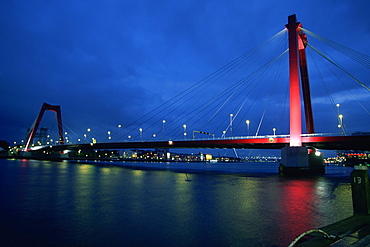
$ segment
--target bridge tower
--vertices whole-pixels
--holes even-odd
[[[301,23],[297,22],[296,15],[288,16],[288,24],[285,26],[288,30],[289,52],[290,103],[290,146],[282,149],[282,163],[280,167],[280,172],[285,174],[289,173],[294,174],[303,172],[306,173],[325,173],[322,154],[318,155],[314,150],[310,150],[306,147],[302,147],[302,127],[301,104],[301,93],[300,82],[301,80],[306,122],[306,129],[308,134],[314,133],[314,129],[308,76],[305,49],[307,42],[306,36],[301,30]]]
[[[28,134],[27,139],[26,145],[24,149],[26,152],[28,149],[32,142],[35,137],[36,133],[45,111],[48,110],[55,112],[57,114],[58,126],[59,136],[59,140],[60,144],[64,144],[63,132],[61,114],[60,106],[55,106],[45,103],[43,103],[42,107],[39,113],[37,118],[31,128]]]

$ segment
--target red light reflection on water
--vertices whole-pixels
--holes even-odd
[[[281,197],[280,205],[282,213],[283,218],[281,219],[281,223],[279,233],[285,240],[290,239],[293,241],[295,237],[308,230],[312,229],[316,227],[317,217],[314,206],[317,204],[317,199],[315,190],[315,180],[291,180],[284,183],[281,189]]]

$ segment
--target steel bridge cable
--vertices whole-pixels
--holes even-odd
[[[207,105],[202,106],[204,107],[198,111],[198,114],[204,110],[206,109],[204,108],[208,107],[206,106],[212,103],[210,102],[213,102],[215,98],[218,99],[221,94],[225,92],[225,90],[223,91],[221,92],[215,96],[209,101],[208,100]],[[234,87],[240,87],[240,85],[236,85],[239,83],[233,83],[235,84],[231,86]],[[243,71],[237,76],[238,78],[243,72]],[[226,90],[231,91],[229,87],[227,90],[226,88]],[[191,118],[193,118],[197,115],[195,115]],[[199,122],[199,121],[200,120],[196,121]],[[244,62],[243,65],[245,64]]]
[[[249,51],[222,67],[218,70],[203,79],[192,86],[188,88],[169,100],[165,102],[145,115],[131,123],[127,126],[130,126],[138,122],[146,117],[150,116],[152,113],[157,115],[158,114],[165,111],[167,109],[166,105],[171,105],[170,103],[174,102],[175,100],[178,101],[184,98],[188,95],[188,91],[192,92],[193,91],[203,86],[205,89],[205,84],[210,81],[217,76],[218,76],[226,70],[232,66],[244,57],[247,56],[250,51]],[[152,115],[147,121],[152,119],[153,117]],[[159,112],[156,110],[161,109]]]
[[[196,83],[190,87],[181,92],[169,100],[160,105],[138,119],[130,123],[126,128],[138,122],[146,117],[150,116],[150,114],[157,114],[162,112],[167,109],[166,105],[171,105],[172,102],[178,101],[182,99],[188,95],[188,91],[194,90],[199,88],[203,86],[209,81],[221,73],[226,69],[231,66],[239,60],[241,59],[249,53],[247,52],[242,55],[225,65],[211,74]],[[160,109],[163,109],[158,112],[156,111]]]
[[[308,42],[308,46],[318,53],[320,55],[326,59],[328,61],[341,70],[349,76],[358,83],[369,91],[370,91],[370,88],[366,85],[360,81],[352,75],[341,66],[334,62],[319,51],[311,45]]]
[[[263,71],[259,74],[258,73],[258,78],[256,80],[255,87],[254,86],[253,91],[256,89],[256,86],[262,85],[260,83],[263,78],[263,74],[267,69],[268,68],[264,67],[260,69]],[[256,96],[254,102],[259,98],[259,96],[262,92],[262,90],[260,90],[258,94]],[[220,129],[222,125],[223,125],[226,120],[225,118],[224,121],[220,123],[220,124],[217,129]],[[229,123],[229,125],[227,127],[225,131],[227,132],[230,127],[231,127],[231,123]],[[266,86],[268,81],[266,81],[262,86],[263,89]],[[228,102],[229,105],[232,102]]]
[[[263,78],[263,74],[267,71],[269,66],[271,62],[271,61],[267,63],[262,67],[258,68],[256,71],[252,72],[252,75],[254,76],[248,76],[252,79],[256,81],[255,86],[254,85],[253,90],[251,90],[249,96],[256,88],[256,86],[260,85],[260,82]],[[262,90],[260,90],[259,94],[256,95],[254,102],[256,101],[260,94],[261,94]],[[230,126],[230,123],[228,127],[226,130],[227,131]],[[239,94],[243,93],[243,91],[242,90]],[[256,73],[256,72],[260,72],[261,73]],[[235,112],[235,109],[232,111]],[[233,102],[229,102],[229,104],[231,103]],[[257,75],[258,77],[258,78],[256,77]],[[245,87],[244,91],[246,89]],[[253,102],[252,106],[254,104]],[[220,127],[221,126],[217,127],[220,128]],[[222,122],[221,125],[223,124]]]
[[[261,80],[264,78],[265,77],[263,77],[266,71],[268,71],[272,63],[277,59],[283,55],[286,51],[274,58],[267,63],[262,67],[261,67],[257,70],[251,73],[255,74],[257,72],[261,72],[258,74],[259,76],[258,80],[256,80],[256,83],[253,89],[253,90],[250,91],[246,99],[244,99],[244,102],[247,102],[246,101],[251,94],[256,88],[256,86],[260,85]],[[236,106],[232,112],[238,112],[238,115],[240,111],[240,106],[238,111],[238,106],[237,108]],[[262,92],[262,90],[260,90],[259,94],[256,96],[254,102],[260,97],[258,97]],[[238,95],[241,95],[247,89],[245,88],[244,90],[239,92]],[[226,130],[227,131],[231,126],[230,122]],[[234,100],[235,101],[236,98],[235,98],[231,101],[227,103],[231,104]],[[265,83],[263,87],[264,88],[267,84]],[[246,103],[243,104],[243,100],[241,104],[242,106]],[[240,120],[239,123],[236,127],[238,127],[240,124]],[[235,120],[235,116],[234,118],[233,122]],[[265,81],[268,82],[268,81],[269,80]],[[254,103],[251,105],[252,106]],[[239,103],[238,105],[240,105]]]
[[[205,110],[206,107],[204,106],[203,108],[198,111],[198,114],[204,110]],[[237,86],[235,83],[233,86]],[[209,102],[206,104],[210,104],[210,100]],[[191,118],[193,118],[197,115],[195,115]],[[238,69],[242,66],[238,66],[240,67],[236,69]],[[230,77],[229,75],[226,79]],[[222,93],[223,92],[219,93],[219,95],[218,96]],[[217,97],[215,98],[219,98],[216,96],[213,98]],[[192,107],[189,107],[190,110]],[[244,61],[244,63],[242,65],[246,63]],[[234,71],[233,73],[235,73]],[[192,112],[194,112],[193,110]]]
[[[280,59],[279,67],[275,70],[276,72],[280,71],[279,76],[278,74],[274,75],[276,76],[275,80],[277,80],[277,78],[279,78],[282,72],[282,70],[280,69],[282,62],[283,58],[282,60],[284,53],[285,55],[288,50],[286,50],[282,53],[276,58],[273,60],[277,59],[276,60]],[[248,99],[245,99],[238,110],[236,116],[238,115],[241,110],[244,106],[247,100]],[[244,120],[246,115],[249,111],[249,110],[245,112],[242,118]],[[239,124],[235,127],[238,127],[241,123],[243,121],[239,121]],[[272,74],[271,75],[272,77]]]
[[[256,131],[256,136],[258,136],[259,131],[262,124],[262,122],[264,118],[266,111],[271,99],[276,87],[277,83],[277,79],[275,78],[271,92],[269,97],[267,101],[262,115]],[[285,54],[286,50],[285,52],[282,54]]]
[[[370,56],[364,54],[348,47],[340,44],[336,42],[319,35],[308,30],[303,28],[301,28],[304,32],[317,39],[321,41],[339,52],[354,60],[359,63],[368,68],[370,68]]]
[[[332,73],[334,75],[335,75],[338,81],[341,82],[341,83],[345,89],[349,92],[356,101],[363,109],[369,116],[370,114],[370,113],[365,107],[359,100],[346,85],[347,84],[344,84],[340,77],[325,63],[327,67]],[[314,50],[316,53],[317,48],[316,50]]]
[[[270,64],[269,63],[273,62],[274,59],[272,59],[272,60],[261,67],[254,71],[247,77],[243,78],[243,81],[247,81],[249,78],[253,78],[251,77],[256,75],[253,75],[261,70],[263,71],[259,74],[260,79],[256,80],[259,81],[261,80],[263,75],[268,68],[266,67]],[[248,87],[244,87],[244,89],[238,92],[238,94],[227,104],[229,105],[235,101],[238,97],[239,96],[244,93],[244,92],[247,88]],[[239,107],[235,107],[233,111],[232,109],[232,112],[236,112],[238,108]],[[279,57],[279,56],[283,54],[281,54],[275,58],[275,59]],[[237,128],[240,124],[240,120],[239,123],[237,126]],[[251,92],[250,92],[247,97],[249,97],[249,96]],[[279,50],[275,48],[274,50]],[[256,87],[258,83],[254,86]],[[247,99],[243,100],[246,101]],[[240,85],[243,86],[243,84]],[[235,121],[235,116],[234,119]],[[243,104],[242,102],[241,104]],[[240,105],[239,103],[238,105]]]
[[[221,94],[226,92],[226,90],[228,91],[232,91],[233,92],[231,96],[230,94],[228,98],[229,100],[237,90],[238,91],[241,87],[245,86],[243,85],[243,81],[246,79],[244,78],[239,81],[235,83],[229,88],[225,90],[222,91],[211,99],[208,103],[209,104],[219,97]],[[247,69],[247,67],[241,72],[240,73],[238,77]],[[216,113],[211,116],[213,116],[222,108],[219,108],[216,112]],[[222,104],[224,105],[227,103],[225,102]],[[206,122],[208,123],[211,121]]]
[[[63,124],[63,130],[65,126],[66,129],[68,129],[68,132],[72,132],[77,138],[78,136],[72,129],[67,126],[68,125]]]
[[[283,91],[285,91],[285,95],[284,100],[285,98],[282,109],[282,114],[281,121],[279,125],[279,129],[281,129],[282,130],[284,125],[283,121],[284,121],[286,109],[287,109],[287,105],[289,93],[289,83],[286,83],[286,89]]]
[[[254,71],[247,76],[243,78],[239,81],[235,83],[232,87],[227,89],[227,91],[225,90],[221,92],[213,98],[212,97],[212,102],[216,97],[216,100],[220,98],[218,97],[221,93],[234,92],[228,98],[227,96],[227,100],[222,103],[221,106],[218,107],[216,111],[211,117],[202,127],[203,128],[215,117],[218,112],[222,110],[222,109],[226,104],[227,102],[236,91],[240,91],[239,92],[236,96],[237,97],[241,95],[251,84],[252,83],[246,84],[244,83],[248,81],[249,80],[254,76],[255,76],[256,72],[261,69],[260,67]],[[244,87],[244,89],[241,88]],[[208,102],[211,103],[211,101]],[[210,112],[209,110],[208,114]],[[243,71],[244,72],[246,69]]]
[[[326,93],[331,103],[332,108],[335,113],[335,115],[337,115],[337,111],[335,102],[330,91],[325,82],[324,77],[321,72],[320,68],[316,62],[316,61],[310,53],[310,57],[312,58],[313,63],[320,78],[321,82],[322,83]]]
[[[261,74],[259,82],[260,81],[261,81],[266,71],[269,71],[270,66],[273,61],[274,63],[274,60],[280,57],[284,52],[281,54],[276,58],[272,60],[267,64],[269,65],[265,67],[262,74]],[[239,108],[237,107],[236,106],[232,112],[236,112],[236,113],[234,117],[234,121],[239,114],[239,113],[243,107],[247,99],[246,100],[245,98],[244,103],[241,104]],[[231,127],[231,123],[229,123],[229,127],[228,125],[227,130]],[[266,86],[269,79],[268,79],[264,85]],[[240,120],[239,123],[236,127],[238,127],[240,124]],[[244,92],[240,92],[239,94],[243,93]],[[272,75],[271,73],[270,78]],[[264,88],[263,86],[262,90]],[[262,92],[262,91],[263,90],[259,91]],[[257,97],[256,98],[257,100]]]
[[[365,107],[358,99],[355,94],[353,94],[351,90],[347,87],[336,73],[334,73],[334,71],[326,64],[325,64],[329,70],[334,74],[332,75],[335,75],[338,80],[343,86],[352,96],[365,112],[369,115],[370,115],[370,113]],[[316,49],[312,49],[316,52],[318,50]],[[312,47],[312,46],[313,45],[309,46]],[[338,67],[337,65],[336,67]]]
[[[268,43],[271,39],[272,40],[283,32],[283,29],[282,31],[272,37],[255,48],[250,51],[243,54],[243,55],[224,66],[220,69],[205,78],[191,87],[182,92],[163,104],[153,110],[147,114],[135,121],[128,125],[128,127],[131,126],[149,116],[149,118],[146,122],[150,120],[156,116],[150,116],[151,113],[158,115],[157,109],[161,109],[160,113],[165,111],[169,107],[172,102],[181,100],[191,93],[195,90],[202,88],[200,87],[206,88],[205,84],[215,77],[221,73],[223,73],[228,67],[232,66],[240,60],[247,56],[252,51],[257,49],[263,45],[264,43]],[[134,132],[134,129],[129,130]],[[168,107],[165,106],[169,105]],[[129,133],[128,131],[127,134]]]

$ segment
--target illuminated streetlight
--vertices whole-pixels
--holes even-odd
[[[111,139],[111,135],[110,137],[111,132],[110,131],[106,132],[108,133],[108,139]]]
[[[276,136],[276,128],[274,128],[272,129],[274,134],[273,134],[275,138]]]
[[[143,129],[141,128],[139,128],[140,136],[140,140],[142,140],[142,135]]]

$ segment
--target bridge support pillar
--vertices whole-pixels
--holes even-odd
[[[283,175],[304,175],[325,174],[325,168],[323,160],[323,154],[315,152],[315,150],[310,149],[306,147],[284,147],[281,151],[282,162],[279,168],[279,173]]]

